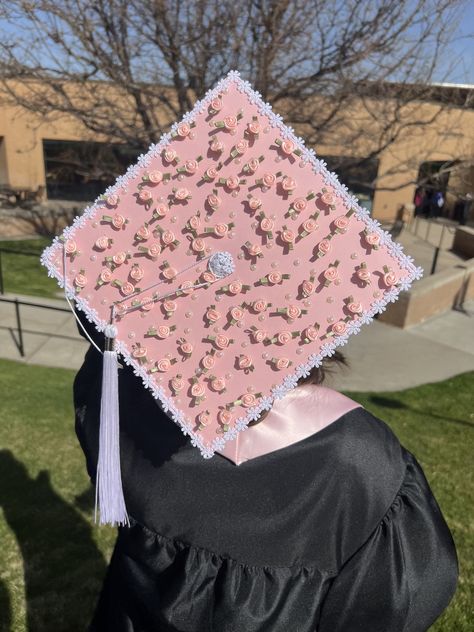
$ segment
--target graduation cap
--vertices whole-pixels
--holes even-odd
[[[107,337],[104,362],[98,480],[101,521],[122,524],[127,521],[121,488],[118,436],[117,354],[132,367],[163,408],[207,459],[296,386],[297,382],[341,346],[422,275],[422,271],[338,179],[294,133],[250,85],[233,70],[145,154],[44,251],[41,260],[75,304]]]

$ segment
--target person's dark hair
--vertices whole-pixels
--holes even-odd
[[[297,385],[298,386],[305,384],[322,384],[328,375],[336,371],[339,366],[350,366],[345,356],[340,351],[336,350],[333,355],[324,359],[321,365],[312,369],[311,370],[308,376],[300,378]],[[252,426],[257,424],[265,419],[269,412],[269,410],[263,412],[257,420],[251,422],[247,425]]]

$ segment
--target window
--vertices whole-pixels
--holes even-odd
[[[43,140],[43,150],[45,166],[47,194],[49,199],[59,199],[83,201],[92,201],[102,193],[106,187],[112,184],[118,175],[124,173],[129,164],[135,161],[141,150],[119,144],[99,143],[95,142]]]
[[[375,184],[378,173],[379,165],[379,160],[374,158],[365,159],[363,158],[339,156],[320,156],[327,164],[330,171],[334,171],[338,176],[341,182],[347,186],[351,194],[355,195],[359,199],[360,205],[366,208],[371,212],[375,188]]]

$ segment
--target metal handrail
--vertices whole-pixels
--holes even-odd
[[[0,302],[14,304],[15,308],[15,312],[18,335],[18,347],[21,357],[25,356],[24,342],[23,337],[23,332],[20,313],[20,307],[21,305],[46,309],[68,313],[71,311],[67,308],[48,305],[21,300],[17,298],[11,299],[0,296]]]

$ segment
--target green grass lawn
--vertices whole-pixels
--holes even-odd
[[[51,243],[51,238],[36,238],[38,239],[0,241],[0,248],[12,249],[24,252],[30,252],[38,254],[38,256],[26,256],[1,252],[4,286],[4,292],[14,293],[53,298],[57,297],[60,290],[56,281],[49,277],[46,269],[39,263],[39,255],[45,247]]]
[[[0,567],[0,630],[47,632],[52,630],[83,631],[87,627],[115,537],[115,529],[92,526],[93,498],[82,455],[74,433],[71,389],[74,371],[38,367],[0,360]],[[352,397],[390,424],[404,445],[415,454],[421,463],[455,538],[460,560],[461,576],[457,594],[446,612],[432,629],[438,632],[469,632],[474,618],[472,592],[474,581],[474,511],[472,458],[474,441],[473,372],[440,383],[398,392],[377,394],[351,393]]]

